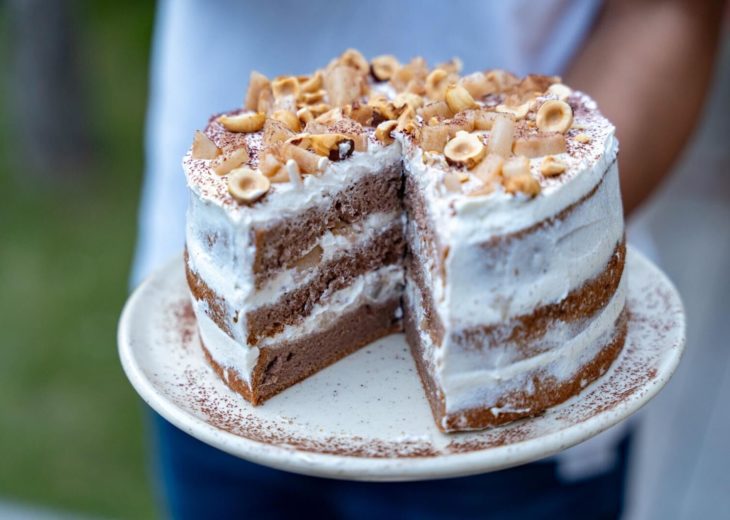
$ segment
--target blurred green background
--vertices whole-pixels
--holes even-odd
[[[52,110],[45,115],[18,102],[17,66],[19,40],[42,36],[42,25],[37,34],[18,33],[29,30],[28,24],[18,24],[18,2],[0,2],[0,87],[3,101],[0,108],[0,329],[4,341],[0,350],[0,499],[95,516],[137,518],[155,516],[148,464],[145,457],[144,409],[121,371],[116,348],[116,324],[128,291],[128,279],[135,237],[136,215],[143,164],[143,127],[146,102],[149,49],[154,10],[153,2],[81,2],[63,2],[75,29],[72,61],[79,63],[77,80],[85,110],[85,134],[91,138],[75,163],[40,166],[36,156],[54,144],[47,135],[35,141],[21,138],[24,117],[69,118],[68,112]],[[53,70],[47,87],[57,89]],[[32,91],[38,84],[19,85]]]

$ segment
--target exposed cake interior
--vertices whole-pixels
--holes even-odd
[[[455,60],[430,70],[420,58],[403,65],[391,57],[377,57],[369,63],[355,51],[348,51],[311,76],[268,79],[253,73],[245,108],[212,118],[183,161],[191,193],[187,221],[186,270],[206,356],[221,379],[255,405],[384,335],[404,330],[438,426],[445,431],[477,429],[536,414],[571,397],[606,370],[622,347],[625,334],[624,234],[613,128],[588,97],[560,84],[558,78],[531,75],[521,80],[499,70],[459,76]]]

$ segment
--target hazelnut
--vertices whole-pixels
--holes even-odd
[[[458,83],[464,87],[475,99],[481,98],[493,92],[494,88],[493,84],[489,82],[483,72],[476,72],[460,78]]]
[[[296,114],[300,122],[306,124],[314,119],[314,115],[312,113],[309,108],[305,107],[298,110]]]
[[[316,154],[327,157],[333,161],[343,160],[352,155],[354,148],[354,140],[347,136],[335,133],[311,135],[306,138],[306,143]]]
[[[540,170],[543,176],[548,177],[556,176],[561,174],[566,170],[567,166],[563,161],[557,159],[553,156],[549,155],[544,158],[541,163]]]
[[[192,150],[191,154],[193,159],[201,159],[210,160],[220,155],[221,151],[209,137],[204,133],[198,130],[195,134],[192,146]]]
[[[444,154],[447,160],[450,164],[463,165],[470,169],[474,168],[483,158],[486,153],[486,149],[477,135],[468,133],[460,130],[457,135],[444,146]]]
[[[564,153],[566,150],[566,142],[563,134],[555,133],[550,134],[544,134],[530,135],[522,137],[518,137],[513,144],[513,152],[517,155],[522,155],[531,158],[554,154]]]
[[[572,90],[567,86],[561,83],[555,83],[549,86],[547,92],[556,96],[560,100],[564,101],[566,99],[572,94]]]
[[[434,101],[427,104],[419,109],[418,108],[418,113],[423,119],[427,121],[434,117],[441,118],[446,118],[451,117],[452,113],[445,101]]]
[[[467,194],[472,197],[479,196],[488,195],[494,192],[495,187],[495,183],[491,182],[492,183],[486,183],[471,190]]]
[[[318,103],[320,104],[312,105],[307,107],[311,114],[316,118],[332,109],[331,105],[324,103]]]
[[[227,115],[223,115],[218,118],[218,122],[220,122],[226,130],[233,132],[248,133],[260,131],[263,126],[266,118],[264,113],[249,112],[231,116]]]
[[[440,100],[444,99],[445,92],[449,84],[449,74],[444,69],[436,68],[429,73],[425,81],[425,88],[427,97],[433,100]]]
[[[454,74],[458,75],[461,71],[463,67],[463,63],[461,59],[457,57],[452,57],[449,61],[439,64],[435,67],[444,70],[450,74]]]
[[[514,136],[515,123],[511,118],[505,115],[497,115],[494,120],[488,142],[488,149],[489,153],[494,153],[506,158],[511,155]]]
[[[249,204],[254,202],[266,194],[270,188],[270,180],[259,172],[246,167],[231,170],[228,180],[228,192],[239,202]]]
[[[474,130],[491,130],[493,126],[495,120],[499,115],[495,112],[489,111],[484,109],[473,111],[471,118],[472,118],[474,125]]]
[[[541,94],[547,91],[550,86],[555,83],[560,81],[560,77],[556,76],[550,76],[535,74],[529,74],[520,81],[516,87],[517,92],[523,95],[530,95]]]
[[[256,71],[252,71],[250,75],[249,84],[245,100],[244,105],[247,110],[254,111],[258,111],[259,97],[261,92],[265,90],[270,92],[270,82],[266,76]]]
[[[521,192],[531,197],[533,197],[540,193],[541,189],[539,182],[529,174],[523,174],[514,176],[503,179],[503,186],[508,193],[516,194],[516,193]]]
[[[368,74],[370,70],[370,66],[362,54],[356,50],[352,48],[348,49],[341,55],[339,60],[340,64],[354,68],[360,74],[364,76]]]
[[[343,119],[344,117],[343,109],[339,107],[335,107],[315,117],[315,121],[323,124],[328,125],[333,124]]]
[[[477,107],[477,105],[473,98],[463,86],[453,84],[446,87],[445,94],[444,93],[445,100],[453,114],[457,114],[461,111]]]
[[[415,123],[415,119],[416,115],[414,109],[407,105],[401,113],[397,120],[396,131],[410,133],[414,133],[416,129]]]
[[[530,160],[523,156],[517,156],[506,160],[503,164],[502,168],[503,176],[506,177],[512,177],[521,175],[530,174]]]
[[[502,169],[502,182],[507,192],[512,193],[522,192],[530,196],[536,196],[540,191],[540,183],[530,174],[530,162],[526,157],[518,156],[509,159],[504,162]]]
[[[300,121],[296,114],[290,111],[286,110],[276,110],[270,115],[271,119],[282,122],[291,130],[295,132],[300,131],[301,127]]]
[[[414,111],[418,109],[423,106],[424,101],[422,96],[412,93],[408,92],[404,92],[397,95],[394,99],[393,104],[396,109],[402,109],[406,107],[406,106],[412,108]]]
[[[323,84],[323,74],[321,70],[317,70],[312,76],[305,79],[299,81],[300,91],[302,93],[312,93],[317,91],[321,89]]]
[[[420,138],[420,146],[425,151],[432,151],[442,153],[449,138],[449,130],[447,126],[440,124],[430,126],[425,126],[421,129]]]
[[[265,114],[269,113],[272,109],[274,105],[274,98],[270,87],[265,89],[262,89],[259,93],[257,104],[257,111],[261,113]]]
[[[352,119],[362,125],[367,126],[372,126],[374,108],[372,106],[363,104],[356,102],[351,106],[348,115]]]
[[[359,134],[353,134],[348,136],[353,140],[354,144],[354,150],[358,152],[366,152],[368,149],[368,136],[364,132]]]
[[[390,135],[394,131],[398,124],[398,122],[394,120],[388,120],[381,123],[376,127],[375,134],[376,139],[377,139],[384,144],[388,144],[392,143],[395,139]]]
[[[240,166],[249,160],[249,155],[246,148],[240,148],[228,153],[220,156],[213,160],[211,164],[211,168],[216,174],[221,176],[227,174],[232,170]]]
[[[400,67],[400,64],[394,56],[390,55],[382,55],[371,59],[370,70],[373,77],[378,81],[388,81]]]
[[[571,107],[563,101],[555,100],[549,100],[541,105],[537,113],[536,120],[537,127],[544,132],[555,132],[564,133],[570,128],[573,119],[573,115]]]
[[[512,106],[505,104],[501,104],[496,107],[496,112],[502,113],[509,114],[513,116],[515,120],[519,120],[525,118],[529,112],[533,101],[528,101],[516,106]]]
[[[285,182],[289,180],[286,172],[283,167],[283,163],[274,155],[270,153],[266,153],[259,161],[259,169],[263,175],[270,179],[271,182]]]
[[[584,133],[579,134],[575,136],[575,141],[582,144],[586,144],[590,142],[591,142],[591,137]]]
[[[322,158],[318,155],[294,144],[290,143],[283,143],[280,150],[280,156],[284,161],[293,160],[296,162],[300,172],[310,174],[320,171],[327,165],[326,161],[321,161]]]
[[[324,78],[324,82],[330,103],[336,107],[341,107],[354,102],[361,96],[362,78],[359,74],[358,70],[348,65],[338,65],[331,69]]]
[[[301,102],[306,105],[314,104],[322,101],[326,93],[325,89],[321,89],[311,92],[307,92],[301,93],[299,98]]]
[[[428,67],[424,59],[420,57],[417,57],[412,59],[409,63],[400,67],[393,75],[389,81],[398,92],[406,90],[409,84],[415,84],[419,81],[424,81],[428,73]],[[415,79],[416,83],[410,83],[414,81]]]
[[[290,182],[290,178],[286,168],[283,166],[278,169],[278,170],[268,177],[271,183],[283,183]]]
[[[375,120],[388,120],[397,119],[404,107],[397,109],[393,103],[382,98],[376,97],[368,100],[368,105],[373,108]]]
[[[505,92],[519,83],[518,79],[515,75],[503,70],[498,69],[494,69],[485,73],[485,79],[491,84],[492,88],[491,92]]]
[[[288,76],[277,78],[271,83],[272,91],[275,100],[285,97],[289,97],[298,98],[300,94],[300,87],[298,79],[294,76]]]
[[[422,96],[426,94],[425,79],[419,77],[415,77],[410,80],[406,86],[404,92],[415,94]]]
[[[267,146],[271,146],[275,144],[283,142],[289,139],[295,135],[293,130],[284,122],[280,120],[272,118],[268,118],[265,122],[263,129],[263,143]]]

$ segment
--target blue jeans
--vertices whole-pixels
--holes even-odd
[[[615,467],[607,473],[578,482],[564,483],[557,478],[555,462],[539,462],[497,472],[468,477],[417,482],[375,483],[342,481],[297,475],[268,468],[241,460],[202,443],[173,426],[156,413],[152,421],[161,489],[168,514],[174,519],[225,518],[279,519],[284,518],[407,519],[451,519],[491,518],[498,519],[568,518],[599,519],[618,518],[622,510],[629,443],[628,435],[619,445],[620,456]]]

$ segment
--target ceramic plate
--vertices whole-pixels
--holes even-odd
[[[124,370],[135,389],[150,406],[176,426],[204,442],[236,456],[271,467],[304,474],[355,480],[413,480],[461,476],[497,470],[543,458],[586,440],[628,417],[651,399],[668,381],[681,358],[685,335],[684,313],[677,291],[661,271],[633,249],[627,256],[629,325],[625,348],[606,374],[575,397],[541,415],[485,431],[460,434],[442,434],[436,427],[402,333],[383,338],[255,408],[225,386],[204,360],[186,287],[182,259],[175,260],[144,282],[130,297],[121,316],[118,334],[119,351]]]

